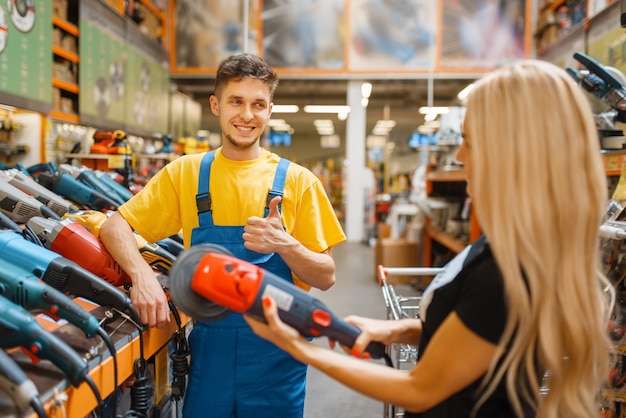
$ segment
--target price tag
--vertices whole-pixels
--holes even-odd
[[[122,155],[117,155],[113,154],[108,156],[108,165],[109,169],[121,169],[125,168],[125,161],[127,157],[128,156]]]

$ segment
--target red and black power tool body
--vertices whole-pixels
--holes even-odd
[[[231,311],[247,314],[264,320],[262,298],[269,295],[275,300],[281,320],[296,329],[305,337],[325,336],[351,348],[361,331],[355,326],[346,322],[338,317],[323,303],[308,293],[276,275],[251,263],[232,256],[224,247],[208,244],[200,244],[185,250],[175,261],[170,272],[169,288],[172,300],[179,309],[196,319],[207,321],[221,319]],[[378,342],[371,342],[365,350],[374,358],[383,358],[385,354],[385,346]]]

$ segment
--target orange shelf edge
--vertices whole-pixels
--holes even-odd
[[[77,37],[78,37],[80,32],[78,27],[72,23],[71,23],[56,16],[52,16],[52,22],[54,26],[56,26],[60,28],[66,32]]]

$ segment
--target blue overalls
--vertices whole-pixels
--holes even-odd
[[[196,322],[189,336],[191,367],[182,415],[186,418],[303,418],[307,366],[272,344],[254,334],[240,314],[232,312],[226,318],[211,322]],[[192,230],[191,245],[210,243],[223,246],[235,256],[257,265],[291,282],[292,278],[290,269],[278,254],[262,254],[246,249],[242,237],[244,226],[216,226],[213,221],[209,188],[211,167],[215,152],[211,151],[204,156],[200,168],[197,202],[199,210],[199,227]],[[282,196],[289,160],[281,159],[278,165],[272,188],[265,203],[265,218],[269,212],[268,203],[274,196]]]

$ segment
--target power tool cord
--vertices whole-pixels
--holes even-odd
[[[169,306],[177,324],[177,329],[173,334],[171,340],[175,349],[170,355],[172,362],[172,371],[173,375],[172,388],[172,399],[175,401],[179,401],[184,396],[186,389],[186,378],[189,373],[188,357],[190,353],[187,340],[183,329],[182,328],[182,322],[177,309],[174,304],[170,300]]]
[[[43,404],[38,396],[36,396],[31,399],[30,405],[36,414],[39,418],[46,418],[48,417],[45,411]]]
[[[103,402],[101,395],[97,386],[89,374],[86,374],[84,380],[88,385],[91,389],[96,399],[97,405],[95,409],[97,414],[97,416],[103,416],[103,412],[102,408]]]
[[[126,418],[131,417],[144,418],[148,417],[153,404],[154,388],[150,383],[147,364],[144,354],[143,328],[138,325],[140,331],[139,335],[140,341],[140,356],[135,360],[134,369],[135,381],[131,387],[131,407],[126,413],[116,418]]]
[[[117,411],[118,399],[118,364],[117,359],[116,348],[109,334],[102,328],[98,328],[98,334],[102,339],[106,345],[109,351],[112,358],[114,370],[114,383],[112,407],[112,411]]]

